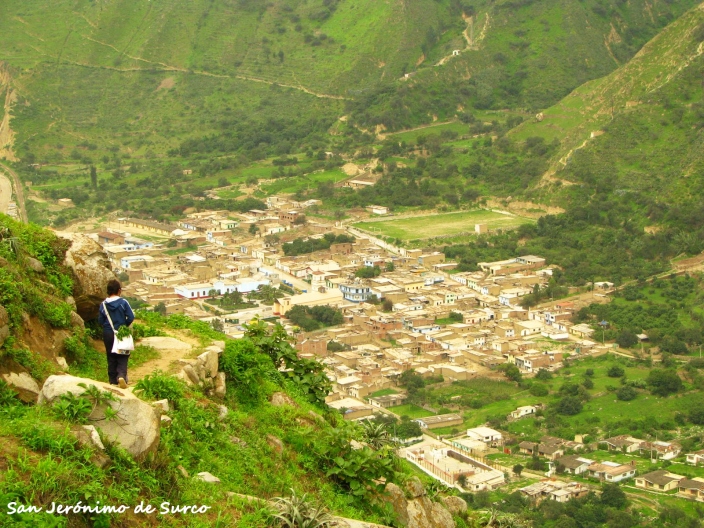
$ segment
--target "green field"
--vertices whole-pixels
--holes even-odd
[[[387,408],[392,412],[399,416],[408,416],[412,419],[422,418],[435,415],[433,413],[413,404],[406,404],[399,406],[391,407]]]
[[[480,223],[487,224],[490,229],[510,229],[533,221],[529,218],[502,214],[484,210],[471,211],[394,219],[375,222],[359,222],[353,226],[376,235],[382,235],[405,240],[424,239],[442,235],[454,235],[467,232],[473,232],[476,224]]]

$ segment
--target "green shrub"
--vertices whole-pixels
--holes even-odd
[[[615,365],[615,366],[610,367],[607,372],[607,376],[615,378],[622,377],[626,374],[623,368]]]
[[[579,398],[575,396],[567,396],[559,400],[555,405],[555,409],[559,414],[568,415],[575,415],[581,412],[583,405]]]
[[[89,355],[89,351],[93,348],[89,337],[86,332],[76,331],[74,334],[64,340],[64,347],[66,352],[66,356],[69,363],[83,363]]]
[[[278,380],[279,376],[268,355],[260,352],[251,340],[247,339],[233,341],[228,341],[220,358],[220,370],[226,373],[228,384],[228,393],[233,389],[239,402],[258,403],[264,399],[264,380]]]
[[[315,450],[326,475],[336,481],[342,487],[356,497],[370,496],[382,491],[386,482],[393,482],[397,480],[399,475],[396,471],[397,460],[392,446],[387,445],[375,450],[365,446],[357,449],[352,447],[353,434],[351,428],[344,427],[327,432],[317,446]]]
[[[167,375],[161,371],[157,370],[141,379],[135,386],[135,390],[141,391],[144,396],[155,400],[166,399],[173,402],[179,402],[184,396],[185,390],[185,386],[183,382],[172,376]]]
[[[621,387],[616,391],[616,395],[619,400],[626,401],[630,401],[636,398],[637,394],[636,390],[632,387],[627,385],[622,387]]]
[[[548,387],[542,384],[536,384],[538,383],[531,385],[530,389],[529,390],[530,394],[534,396],[539,397],[547,396],[549,393]]]
[[[153,326],[134,323],[131,327],[133,337],[136,339],[147,337],[154,337],[167,335],[161,330]]]
[[[679,392],[683,387],[683,383],[675,371],[666,369],[654,369],[650,371],[646,381],[651,388],[652,393],[659,396],[666,396],[673,393]]]
[[[15,404],[19,402],[16,393],[2,380],[0,380],[0,408],[10,406]]]
[[[85,423],[92,410],[91,402],[79,396],[75,396],[71,391],[61,395],[59,401],[55,402],[52,408],[57,416],[68,421],[78,423]]]

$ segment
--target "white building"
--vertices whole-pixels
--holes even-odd
[[[180,285],[175,287],[174,292],[180,296],[189,299],[194,299],[208,297],[211,295],[210,291],[215,290],[217,295],[222,295],[236,291],[242,293],[246,293],[257,290],[261,286],[270,284],[269,279],[255,280],[249,278],[233,281],[230,280],[226,281],[221,280],[212,282],[195,283]]]
[[[481,427],[472,428],[467,430],[467,435],[470,439],[481,441],[488,444],[500,443],[502,440],[502,434],[498,431],[487,427],[479,426]]]

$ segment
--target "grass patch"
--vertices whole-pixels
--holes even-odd
[[[406,404],[398,406],[390,407],[388,409],[399,416],[408,416],[412,419],[422,418],[435,415],[433,413],[413,404]]]

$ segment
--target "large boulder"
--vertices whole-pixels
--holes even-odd
[[[136,397],[130,392],[102,382],[66,375],[52,375],[45,381],[38,399],[38,404],[48,405],[52,404],[64,394],[71,392],[78,397],[87,390],[78,384],[84,384],[89,388],[92,384],[102,391],[107,391],[116,397],[116,401],[111,401],[107,404],[118,414],[114,419],[105,419],[106,404],[97,405],[88,418],[89,422],[102,432],[106,439],[122,447],[139,460],[149,453],[157,450],[160,437],[160,412],[152,406]]]
[[[105,299],[107,282],[116,278],[112,271],[108,257],[100,245],[86,235],[77,233],[59,232],[57,235],[72,242],[66,253],[64,264],[72,270],[74,278],[73,296],[75,300],[77,313],[85,320],[97,319],[99,304]]]

